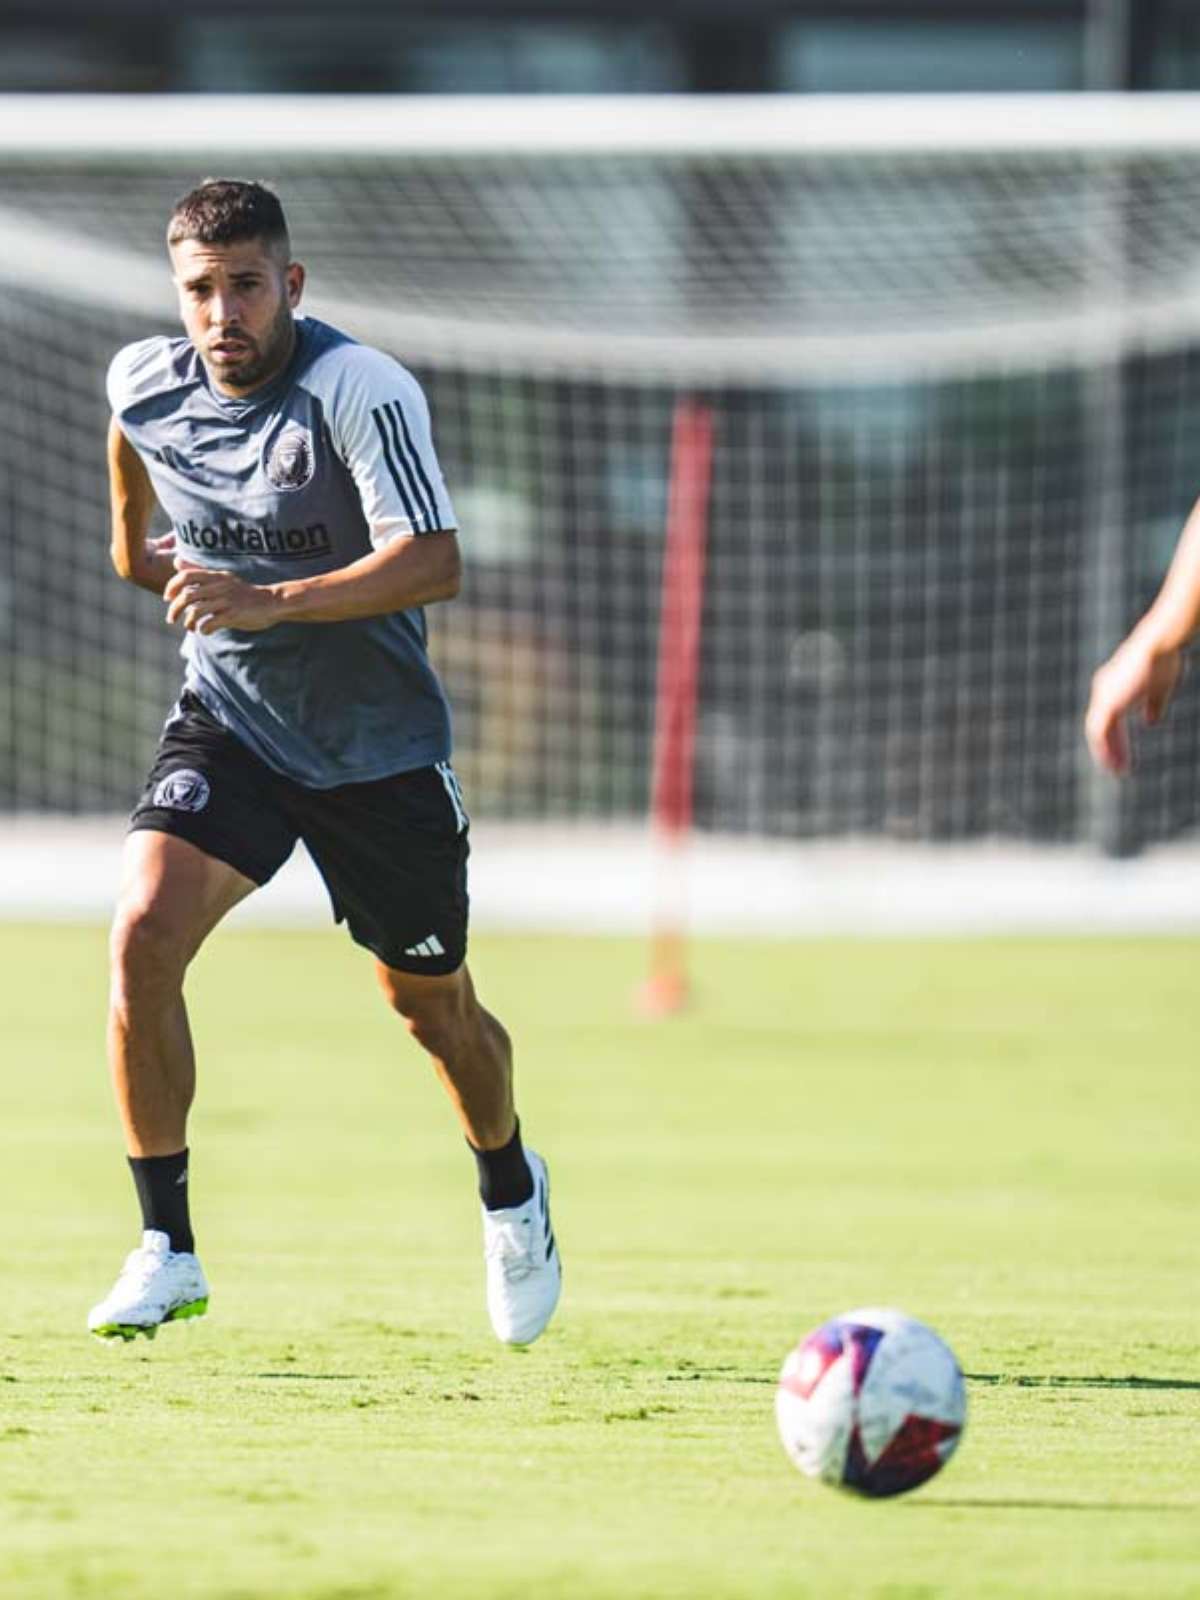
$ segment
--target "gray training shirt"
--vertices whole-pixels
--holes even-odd
[[[113,359],[108,376],[108,398],[120,428],[146,465],[159,503],[170,518],[179,550],[200,564],[229,570],[250,583],[263,584],[337,570],[397,538],[457,527],[433,445],[428,408],[417,380],[393,359],[312,318],[297,318],[297,349],[284,373],[243,400],[225,396],[214,388],[190,340],[159,336],[127,346]],[[262,631],[223,629],[206,636],[188,631],[183,644],[187,685],[216,717],[274,769],[310,787],[323,788],[371,780],[449,759],[450,729],[447,703],[427,657],[424,612],[413,609],[363,620],[317,624],[283,623]]]

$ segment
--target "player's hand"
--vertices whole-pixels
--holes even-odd
[[[1140,710],[1147,724],[1154,725],[1162,719],[1179,682],[1183,667],[1183,656],[1179,648],[1158,652],[1131,638],[1121,645],[1093,677],[1085,724],[1086,739],[1092,756],[1099,767],[1119,776],[1128,773],[1132,762],[1127,720],[1128,714]]]
[[[227,571],[203,567],[179,555],[174,558],[175,572],[164,588],[168,623],[180,622],[187,630],[207,635],[224,628],[252,631],[263,631],[279,620],[277,599],[271,588],[250,584]]]

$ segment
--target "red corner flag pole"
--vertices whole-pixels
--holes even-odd
[[[684,849],[692,824],[694,750],[713,438],[712,408],[686,397],[676,404],[673,427],[670,483],[662,579],[653,764],[652,813],[659,865],[659,894],[651,945],[650,975],[641,992],[643,1009],[656,1015],[678,1011],[687,1001],[688,992],[684,943],[686,912]]]

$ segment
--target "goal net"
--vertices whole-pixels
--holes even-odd
[[[712,427],[688,800],[700,829],[792,839],[852,834],[918,840],[1092,841],[1125,853],[1195,825],[1198,707],[1191,687],[1119,796],[1088,777],[1079,728],[1089,672],[1152,595],[1200,481],[1200,112],[1189,99],[1163,98],[704,101],[47,100],[0,103],[0,809],[10,812],[121,812],[132,800],[181,671],[158,601],[118,582],[107,565],[103,372],[120,343],[176,327],[161,238],[171,202],[206,174],[257,175],[278,186],[310,278],[305,308],[400,357],[425,383],[468,561],[463,596],[430,614],[433,652],[456,709],[456,761],[479,817],[571,820],[645,818],[651,797],[672,449],[680,406],[701,406]]]

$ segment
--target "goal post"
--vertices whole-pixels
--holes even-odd
[[[688,997],[688,979],[684,948],[687,906],[683,855],[693,822],[693,782],[713,434],[712,409],[701,400],[686,396],[677,403],[673,419],[668,505],[660,595],[651,808],[658,849],[659,883],[648,978],[642,992],[642,1005],[650,1014],[669,1014],[682,1008]]]
[[[310,274],[306,308],[397,355],[424,383],[463,533],[467,583],[455,607],[430,609],[431,645],[456,707],[457,761],[480,819],[572,826],[650,823],[672,782],[686,786],[691,828],[747,841],[861,838],[932,843],[1008,840],[1132,851],[1188,833],[1199,821],[1195,687],[1150,744],[1116,814],[1084,762],[1079,723],[1089,672],[1154,592],[1200,475],[1200,105],[1190,96],[408,99],[0,97],[0,492],[0,810],[94,815],[126,808],[178,679],[176,646],[153,599],[116,582],[107,569],[103,372],[117,345],[176,325],[161,236],[173,199],[209,172],[239,172],[276,183]],[[681,417],[707,428],[704,536],[676,589]],[[673,597],[687,593],[698,632],[683,630]]]

